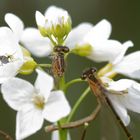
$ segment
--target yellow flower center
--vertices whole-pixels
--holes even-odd
[[[113,78],[117,75],[117,73],[113,71],[113,65],[110,63],[108,63],[105,67],[101,68],[98,72],[98,76],[101,77],[106,75],[107,77],[112,79]]]
[[[45,98],[43,96],[39,95],[34,95],[33,100],[33,104],[34,102],[35,107],[37,107],[37,108],[42,110],[44,108],[45,102]]]

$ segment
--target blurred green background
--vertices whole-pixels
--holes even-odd
[[[0,26],[6,25],[4,21],[4,16],[7,12],[11,12],[19,16],[24,22],[26,27],[29,26],[36,26],[35,19],[35,11],[38,10],[43,13],[47,7],[51,5],[55,5],[64,8],[68,11],[72,18],[73,27],[77,25],[82,22],[90,22],[94,24],[105,18],[111,22],[113,29],[111,36],[111,38],[118,40],[122,42],[126,41],[130,39],[134,42],[135,46],[134,48],[130,49],[130,51],[139,50],[140,42],[140,14],[139,16],[140,10],[140,1],[136,0],[76,0],[0,0]],[[93,122],[92,122],[88,128],[87,133],[85,140],[125,140],[127,139],[124,134],[122,130],[116,122],[113,117],[107,114],[103,113]],[[82,72],[86,67],[95,66],[99,68],[103,64],[96,64],[87,59],[78,56],[72,55],[68,58],[68,65],[66,75],[67,81],[76,78],[80,77]],[[15,133],[15,126],[16,112],[9,108],[3,100],[0,95],[0,129],[5,131],[14,137]],[[78,111],[73,118],[74,120],[82,117],[86,116],[92,112],[96,105],[96,101],[95,97],[91,94],[89,94],[81,105]],[[75,85],[70,88],[67,94],[67,98],[69,99],[71,105],[73,105],[84,90],[88,85],[84,83],[80,83]],[[128,128],[134,137],[134,140],[140,140],[140,134],[139,132],[140,128],[140,115],[130,112],[131,118],[131,122]],[[50,134],[45,134],[43,128],[41,130],[32,136],[27,138],[26,140],[45,140],[50,139]],[[83,127],[77,129],[71,130],[72,140],[80,140],[82,133]],[[27,79],[33,82],[34,76],[30,75],[25,77]],[[42,63],[46,61],[46,58],[38,60],[36,57],[37,62],[42,61]],[[103,136],[103,134],[110,136],[106,139]],[[0,140],[4,140],[1,138],[0,136]]]

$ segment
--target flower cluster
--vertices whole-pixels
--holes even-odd
[[[3,98],[11,108],[17,111],[16,124],[16,140],[21,140],[33,134],[40,129],[43,125],[44,120],[55,123],[58,121],[60,123],[63,118],[70,114],[71,108],[65,96],[64,87],[67,84],[64,82],[64,76],[58,77],[46,73],[42,68],[44,66],[48,67],[52,64],[39,64],[32,58],[31,54],[37,57],[49,57],[53,55],[53,59],[55,59],[55,66],[51,66],[56,72],[61,70],[66,65],[62,64],[66,61],[67,56],[71,53],[88,58],[90,60],[96,62],[107,62],[107,65],[102,68],[98,71],[98,75],[109,91],[113,91],[107,95],[120,118],[126,126],[130,123],[130,118],[127,112],[127,109],[135,112],[140,113],[140,84],[133,80],[127,79],[121,79],[115,82],[113,79],[118,73],[135,79],[140,79],[140,56],[140,50],[127,55],[125,54],[129,47],[133,47],[132,41],[128,41],[121,43],[116,40],[110,39],[111,30],[111,26],[110,22],[104,19],[95,25],[85,22],[80,24],[72,29],[72,21],[69,14],[66,10],[53,6],[51,6],[46,10],[44,15],[38,11],[36,11],[35,15],[37,26],[38,28],[29,27],[25,28],[21,19],[12,13],[7,13],[5,16],[5,20],[9,27],[0,27],[0,39],[1,43],[0,48],[0,76],[1,90]],[[30,74],[35,70],[37,73],[37,77],[34,86],[27,81],[20,78],[15,77],[18,73],[23,74]],[[66,55],[65,52],[69,53]]]

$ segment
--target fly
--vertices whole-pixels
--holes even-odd
[[[66,66],[64,58],[65,54],[69,52],[69,48],[65,46],[55,46],[54,51],[54,53],[52,61],[52,71],[54,75],[55,76],[62,77],[65,71],[65,68]]]
[[[10,62],[12,58],[12,56],[11,55],[5,56],[7,55],[4,55],[0,56],[1,65],[2,64],[6,64]]]
[[[98,103],[105,104],[110,107],[110,108],[114,114],[116,118],[120,124],[128,138],[128,140],[133,140],[133,138],[125,126],[115,110],[114,109],[111,102],[107,96],[105,95],[107,94],[111,94],[111,91],[107,90],[104,85],[98,77],[97,78],[96,72],[96,68],[92,67],[93,68],[90,68],[84,72],[83,73],[81,78],[84,80],[88,80],[87,81],[92,91],[96,97],[98,101]]]

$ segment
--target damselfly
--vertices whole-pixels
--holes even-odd
[[[118,121],[123,129],[128,138],[128,140],[133,140],[133,138],[125,126],[117,113],[113,107],[111,102],[109,98],[108,99],[107,94],[112,94],[111,91],[107,90],[103,83],[102,82],[98,77],[96,73],[96,68],[93,67],[88,69],[84,72],[83,73],[81,78],[84,80],[88,80],[87,81],[92,91],[96,97],[98,101],[98,103],[102,104],[100,105],[105,105],[109,106],[110,110],[111,109],[115,116]],[[119,94],[123,94],[125,93],[121,93]]]
[[[55,46],[54,49],[54,53],[52,59],[52,71],[54,75],[55,76],[62,77],[65,71],[65,68],[66,66],[64,58],[65,54],[69,52],[69,48],[65,46]]]

